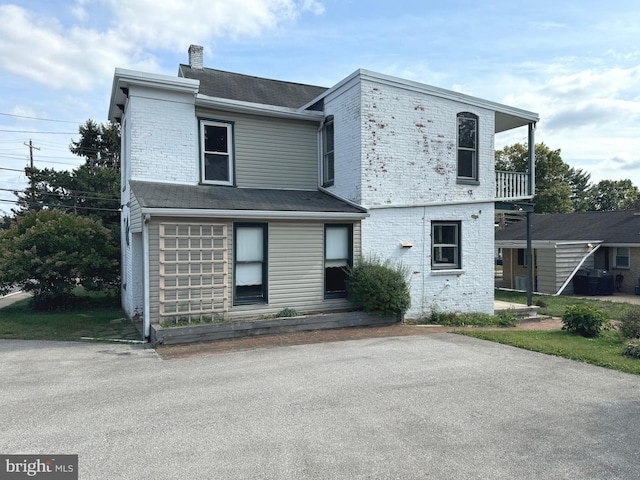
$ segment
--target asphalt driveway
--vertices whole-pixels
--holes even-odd
[[[638,448],[640,441],[640,377],[452,334],[436,334],[427,336],[390,337],[253,350],[162,361],[153,350],[137,346],[0,340],[0,453],[79,454],[80,479],[425,479],[640,479]]]

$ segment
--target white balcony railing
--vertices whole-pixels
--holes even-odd
[[[531,194],[529,191],[529,174],[525,173],[514,172],[496,171],[496,199],[505,200],[512,200],[530,198]]]

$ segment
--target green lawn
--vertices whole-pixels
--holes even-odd
[[[543,331],[537,330],[531,331],[507,329],[500,330],[472,329],[457,330],[455,333],[514,346],[525,349],[558,356],[617,370],[628,373],[640,374],[640,360],[622,355],[626,340],[615,330],[605,331],[600,337],[588,339],[562,330]],[[533,295],[533,304],[540,306],[539,314],[562,317],[568,305],[586,304],[604,311],[611,320],[620,320],[627,309],[640,307],[624,303],[603,300],[578,298],[567,296],[553,296]],[[509,302],[526,304],[526,293],[496,290],[495,299]]]
[[[83,297],[77,306],[64,311],[45,312],[33,310],[28,299],[17,302],[0,310],[0,338],[9,339],[67,340],[78,341],[83,337],[140,340],[141,336],[121,309],[116,298],[103,295],[92,295]]]
[[[616,302],[592,299],[585,299],[562,295],[557,296],[533,295],[533,304],[541,307],[539,311],[539,315],[548,315],[561,318],[567,306],[575,304],[586,304],[605,311],[611,320],[620,319],[622,314],[628,309],[633,307],[626,303]],[[495,300],[526,304],[527,300],[526,293],[499,290],[495,290]]]
[[[506,330],[494,330],[466,329],[456,331],[455,333],[514,346],[538,352],[564,357],[574,360],[634,374],[640,374],[640,359],[626,357],[621,354],[624,346],[624,339],[615,331],[605,331],[600,337],[589,339],[560,330],[542,331]]]

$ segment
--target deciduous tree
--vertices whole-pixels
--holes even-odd
[[[35,306],[42,309],[52,309],[62,306],[71,299],[73,288],[79,283],[89,290],[103,289],[116,286],[118,279],[117,271],[113,268],[116,258],[110,232],[97,220],[82,216],[65,213],[57,209],[51,209],[32,212],[16,217],[8,229],[0,230],[0,293],[5,292],[14,285],[18,285],[25,291],[32,291]]]

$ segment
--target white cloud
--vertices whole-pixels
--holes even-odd
[[[189,43],[207,44],[210,39],[224,37],[256,36],[285,22],[292,21],[305,11],[320,15],[324,9],[320,2],[312,0],[181,0],[166,2],[159,8],[156,0],[101,0],[114,17],[102,19],[100,29],[82,27],[90,19],[95,25],[97,18],[90,18],[99,7],[83,0],[78,0],[69,8],[72,20],[79,24],[64,26],[56,17],[42,16],[15,5],[0,5],[0,68],[57,89],[66,88],[86,90],[109,81],[116,66],[158,72],[159,66],[151,54],[142,52],[155,49],[185,51]]]
[[[88,90],[97,82],[103,82],[111,76],[115,65],[131,64],[126,55],[128,50],[125,42],[110,31],[104,33],[75,27],[65,31],[56,19],[48,17],[39,17],[13,5],[0,6],[0,24],[4,25],[0,33],[0,67],[18,75],[25,76],[42,84],[57,88],[67,87]]]
[[[322,4],[314,0],[303,0],[299,2],[292,0],[175,0],[163,3],[161,8],[157,8],[157,0],[105,0],[111,8],[121,34],[131,41],[142,45],[181,51],[185,49],[185,43],[205,43],[212,38],[230,36],[235,38],[247,35],[256,36],[275,28],[282,23],[294,20],[305,10],[320,15],[324,10]]]

